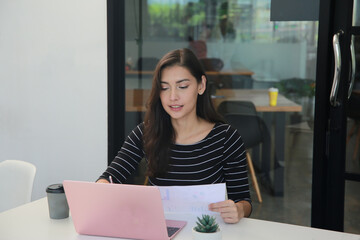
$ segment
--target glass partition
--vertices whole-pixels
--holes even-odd
[[[303,106],[302,116],[306,119],[312,118],[314,83],[316,62],[317,22],[270,22],[270,0],[252,0],[206,1],[174,0],[168,1],[152,0],[132,1],[128,0],[126,6],[126,52],[127,72],[126,85],[128,89],[140,88],[149,89],[151,85],[151,71],[160,57],[172,49],[187,47],[193,50],[200,59],[214,59],[220,63],[216,66],[208,66],[208,71],[229,72],[225,77],[223,73],[216,76],[209,74],[209,80],[215,89],[224,88],[244,88],[265,89],[271,87],[279,87],[281,91],[293,100]],[[289,86],[288,82],[293,79],[297,79],[300,85],[306,84],[306,86]]]
[[[358,0],[354,0],[353,3],[353,26],[360,26],[360,1]]]
[[[127,133],[140,122],[146,109],[145,103],[151,87],[152,73],[157,62],[168,51],[179,48],[191,48],[201,61],[205,69],[214,99],[228,93],[238,96],[245,96],[244,89],[249,99],[258,102],[256,93],[261,93],[262,101],[268,101],[267,88],[274,87],[279,89],[279,100],[283,99],[285,104],[269,110],[268,102],[257,107],[258,114],[263,117],[270,130],[273,142],[281,143],[280,147],[272,145],[270,156],[272,166],[265,174],[261,159],[264,154],[258,149],[253,149],[254,162],[261,183],[260,187],[263,194],[264,204],[258,204],[256,194],[252,193],[254,208],[253,217],[310,226],[312,146],[312,134],[314,102],[318,22],[302,21],[270,22],[270,0],[230,0],[226,1],[206,0],[126,0],[126,37],[126,129]],[[280,185],[279,198],[274,196],[271,184]],[[293,208],[302,212],[301,217],[289,209]],[[299,164],[304,164],[302,174],[298,174]],[[298,210],[299,202],[305,208]],[[298,187],[299,192],[293,192],[294,187]],[[281,210],[276,204],[282,204]],[[269,214],[272,210],[277,214]]]
[[[351,70],[350,80],[353,80],[352,86],[352,90],[350,94],[347,105],[347,116],[348,122],[347,129],[348,127],[347,139],[346,143],[347,143],[346,165],[346,171],[350,173],[360,173],[360,150],[359,152],[360,144],[360,80],[359,76],[360,64],[360,36],[352,35],[352,42],[353,46],[352,51],[353,57],[351,62],[354,69]]]

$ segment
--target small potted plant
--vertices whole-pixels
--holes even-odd
[[[196,223],[197,225],[193,228],[192,232],[193,240],[219,240],[223,237],[222,236],[219,226],[216,222],[215,216],[203,215],[202,214],[202,218],[197,217],[198,221]]]

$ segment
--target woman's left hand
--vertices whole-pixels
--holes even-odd
[[[210,211],[219,212],[224,222],[229,223],[235,223],[239,222],[241,218],[243,218],[245,214],[244,211],[244,205],[240,202],[235,203],[234,201],[230,200],[225,200],[225,201],[209,204],[209,209]]]

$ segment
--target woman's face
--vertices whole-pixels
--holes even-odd
[[[162,70],[161,86],[160,97],[162,105],[164,109],[170,116],[174,120],[188,119],[196,116],[196,106],[198,94],[202,94],[205,90],[206,82],[205,76],[202,76],[202,80],[199,85],[195,78],[186,68],[179,66],[174,66],[168,67]]]

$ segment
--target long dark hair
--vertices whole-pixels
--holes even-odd
[[[202,77],[205,73],[199,61],[195,55],[191,50],[185,48],[183,49],[173,50],[162,57],[156,66],[152,82],[152,89],[147,104],[147,110],[145,115],[143,140],[144,142],[144,148],[148,161],[148,166],[147,175],[153,177],[159,177],[165,175],[169,162],[170,145],[175,143],[175,134],[170,117],[163,107],[160,98],[162,72],[165,68],[176,65],[186,68],[196,79],[198,83],[201,83]],[[222,118],[215,110],[212,103],[209,89],[208,88],[208,81],[206,81],[206,89],[202,95],[198,95],[197,100],[196,115],[210,122],[223,122]]]

